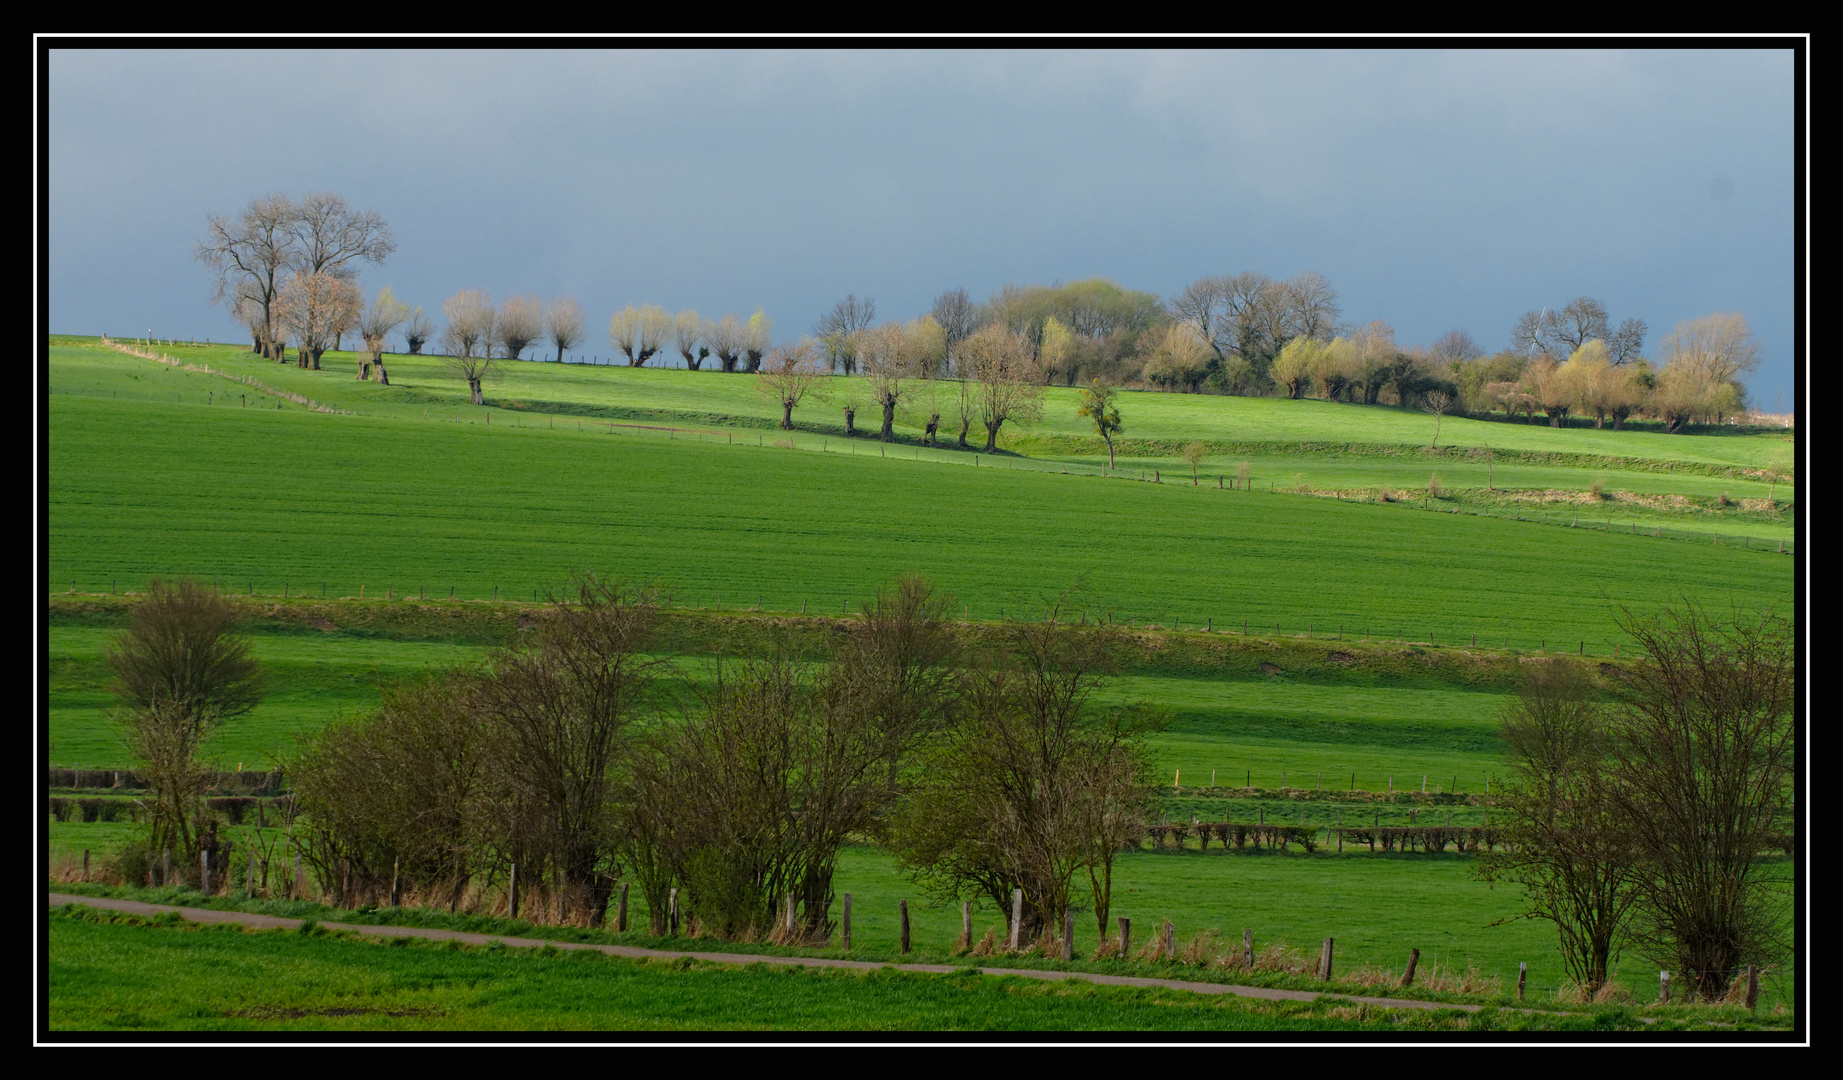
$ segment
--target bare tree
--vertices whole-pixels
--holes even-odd
[[[935,742],[916,773],[916,785],[893,814],[890,847],[928,890],[942,896],[984,895],[1003,911],[1014,887],[1023,889],[1025,910],[1019,938],[1029,941],[1043,928],[1060,928],[1070,904],[1074,873],[1108,858],[1105,880],[1110,887],[1112,843],[1122,832],[1102,827],[1109,814],[1141,812],[1148,801],[1142,741],[1152,726],[1143,711],[1095,709],[1092,698],[1117,668],[1118,633],[1104,626],[1074,623],[1071,612],[1052,607],[1042,621],[1009,623],[1003,630],[1003,653],[973,667],[964,678],[957,722]],[[1096,874],[1096,903],[1104,909],[1107,899]]]
[[[1338,319],[1341,312],[1336,292],[1319,272],[1307,270],[1285,283],[1285,303],[1288,310],[1285,324],[1293,333],[1318,340],[1328,341],[1339,333]]]
[[[904,391],[904,384],[911,376],[911,363],[904,346],[904,330],[900,323],[887,323],[882,326],[859,331],[856,337],[855,349],[864,372],[872,401],[882,409],[880,437],[885,443],[894,441],[893,427],[895,412]]]
[[[1469,333],[1462,329],[1455,328],[1448,331],[1435,341],[1429,348],[1430,355],[1436,360],[1447,363],[1477,359],[1484,356],[1483,350],[1479,347]]]
[[[547,306],[545,314],[545,328],[551,342],[557,351],[557,359],[561,363],[566,352],[580,343],[582,338],[583,312],[578,302],[571,296],[554,300]]]
[[[1607,346],[1611,363],[1615,366],[1621,366],[1642,359],[1641,352],[1648,327],[1642,319],[1628,318],[1622,322],[1618,328],[1607,340]]]
[[[721,370],[726,373],[736,372],[738,362],[748,345],[747,329],[740,318],[733,314],[727,314],[717,321],[703,323],[703,337],[720,361]]]
[[[507,359],[518,360],[524,348],[539,340],[544,331],[543,307],[537,297],[528,295],[510,296],[501,306],[496,330],[498,343],[502,346]]]
[[[1168,311],[1173,319],[1190,327],[1213,351],[1217,366],[1227,362],[1220,338],[1227,307],[1225,278],[1217,276],[1206,276],[1193,281],[1168,302]]]
[[[1719,313],[1679,323],[1660,345],[1658,358],[1666,370],[1678,368],[1708,386],[1728,383],[1757,369],[1762,359],[1760,344],[1753,336],[1743,316],[1733,313]]]
[[[948,374],[954,372],[958,345],[978,328],[978,310],[963,287],[945,291],[936,298],[931,308],[931,315],[943,331],[945,360]]]
[[[665,343],[674,326],[674,320],[656,305],[646,305],[638,308],[630,306],[611,317],[609,332],[610,342],[627,356],[631,367],[642,367]]]
[[[306,274],[297,271],[291,276],[278,295],[276,303],[279,325],[298,341],[299,367],[320,370],[321,357],[340,335],[354,327],[364,306],[356,285],[352,281],[324,273]]]
[[[1772,962],[1784,955],[1784,926],[1772,896],[1778,888],[1757,856],[1789,842],[1794,794],[1795,641],[1790,623],[1775,614],[1737,614],[1724,626],[1689,604],[1651,617],[1621,611],[1619,625],[1641,648],[1645,659],[1632,671],[1620,706],[1613,755],[1612,803],[1636,844],[1641,910],[1636,937],[1651,955],[1684,975],[1695,996],[1719,1001],[1743,964]]]
[[[395,250],[394,236],[375,210],[358,211],[349,207],[341,196],[327,192],[309,192],[296,206],[290,221],[297,267],[309,275],[323,273],[345,280],[353,280],[358,275],[355,260],[381,266]]]
[[[404,331],[408,352],[412,355],[419,355],[424,345],[432,335],[434,330],[432,322],[421,307],[416,307],[405,326]]]
[[[1435,427],[1431,447],[1437,448],[1437,440],[1443,417],[1450,409],[1453,403],[1453,397],[1443,390],[1435,389],[1423,395],[1421,405],[1422,410],[1435,418]]]
[[[1609,336],[1606,306],[1592,297],[1577,297],[1551,316],[1554,337],[1559,347],[1557,351],[1561,355],[1571,355],[1591,340],[1598,339],[1604,340]]]
[[[448,354],[447,365],[468,383],[471,403],[484,406],[482,382],[496,371],[488,346],[496,321],[496,313],[486,292],[478,288],[460,291],[444,302],[443,310],[447,323],[443,336],[443,346]]]
[[[974,393],[974,408],[987,433],[985,453],[995,452],[997,438],[1002,425],[1008,421],[1024,424],[1036,421],[1042,414],[1043,387],[1030,378],[1031,350],[1028,340],[997,323],[970,336],[962,345],[964,379]]]
[[[170,587],[157,579],[150,584],[148,595],[130,611],[128,627],[105,647],[105,660],[113,675],[112,689],[124,705],[115,718],[122,724],[131,752],[150,772],[149,811],[155,850],[179,849],[188,867],[196,864],[201,841],[204,777],[198,755],[203,742],[224,722],[250,712],[263,697],[267,679],[245,641],[232,633],[237,610],[212,590],[188,579]]]
[[[213,303],[229,301],[233,309],[255,310],[261,313],[260,348],[265,358],[277,360],[275,303],[295,257],[292,227],[297,209],[287,195],[272,194],[253,200],[234,221],[210,214],[206,235],[195,242],[194,257],[216,275]]]
[[[674,318],[673,337],[674,346],[684,360],[688,370],[699,370],[704,359],[710,355],[710,348],[702,342],[706,325],[694,308],[678,312]]]
[[[765,353],[772,343],[772,332],[773,322],[761,308],[757,308],[747,323],[744,351],[747,372],[754,373],[759,370]]]
[[[358,365],[358,380],[369,380],[374,367],[379,384],[389,386],[389,379],[382,358],[390,334],[411,315],[410,309],[395,299],[389,286],[382,289],[359,317],[357,329],[364,342],[368,358]]]
[[[1556,926],[1567,971],[1592,996],[1607,982],[1611,954],[1628,925],[1637,897],[1634,847],[1612,804],[1608,752],[1610,737],[1605,711],[1594,702],[1595,691],[1585,672],[1564,658],[1524,666],[1517,695],[1501,716],[1501,734],[1510,752],[1513,775],[1496,796],[1493,807],[1508,843],[1479,857],[1478,872],[1486,881],[1512,881],[1525,889],[1522,917],[1548,920]]]
[[[874,324],[876,307],[874,299],[868,297],[860,299],[849,293],[846,298],[838,302],[814,327],[814,334],[831,369],[847,375],[855,374],[857,359],[851,344],[854,335]]]
[[[612,888],[620,834],[612,809],[631,724],[649,689],[657,662],[646,655],[659,607],[652,593],[602,583],[590,576],[578,582],[572,597],[553,601],[528,643],[494,653],[477,701],[486,720],[495,766],[505,779],[503,798],[524,827],[521,845],[527,857],[546,863],[559,879],[566,897],[581,895],[591,925],[600,925]]]
[[[757,392],[783,406],[782,430],[792,431],[791,412],[808,398],[823,399],[822,382],[825,370],[820,360],[818,350],[810,338],[802,337],[797,343],[771,350],[757,376]]]

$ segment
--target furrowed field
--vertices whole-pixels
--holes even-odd
[[[1618,667],[1633,656],[1617,618],[1694,598],[1712,612],[1793,610],[1793,501],[1790,433],[1679,435],[1445,418],[1435,453],[1432,417],[1391,407],[1129,392],[1117,470],[1075,415],[1074,390],[1050,389],[1042,425],[1005,433],[997,456],[921,446],[913,417],[899,414],[896,445],[844,433],[837,404],[803,405],[789,434],[747,375],[514,362],[477,408],[436,358],[389,356],[391,388],[354,380],[352,354],[328,353],[320,373],[266,363],[235,347],[167,349],[195,372],[59,337],[49,348],[47,415],[48,765],[127,769],[102,652],[151,578],[197,577],[236,597],[272,687],[255,711],[223,727],[202,753],[214,769],[271,769],[328,722],[376,707],[380,687],[484,660],[534,607],[582,572],[663,588],[679,657],[667,691],[709,678],[708,661],[764,619],[815,636],[901,571],[919,571],[952,595],[975,632],[1059,602],[1133,629],[1136,655],[1101,703],[1149,702],[1168,718],[1151,748],[1169,818],[1307,824],[1485,822],[1474,797],[1505,768],[1497,726],[1521,657],[1567,653]],[[352,1027],[1256,1028],[1340,1026],[1342,1014],[1069,998],[969,978],[934,1003],[934,984],[699,969],[671,974],[613,960],[592,965],[621,986],[568,1016],[543,1010],[590,962],[396,949],[374,975],[364,943],[54,921],[54,943],[69,959],[52,998],[67,1027],[337,1027],[355,996],[369,1002]],[[1518,961],[1546,993],[1562,978],[1553,927],[1514,916],[1517,897],[1477,882],[1465,854],[1205,853],[1188,850],[1128,852],[1116,871],[1115,914],[1177,922],[1182,940],[1210,928],[1308,948],[1334,934],[1346,963],[1398,967],[1409,946],[1451,968],[1513,982]],[[959,908],[927,903],[886,853],[853,846],[840,863],[838,891],[856,893],[864,947],[894,954],[896,901],[909,899],[924,953],[959,933]],[[111,981],[208,944],[228,967],[198,1001]],[[53,869],[118,848],[137,828],[126,820],[52,823]],[[336,991],[261,996],[261,1010],[237,1013],[238,979],[271,966]],[[721,1016],[685,1005],[719,985],[750,988],[748,1002]],[[1367,792],[1422,790],[1464,795],[1447,803],[1369,802]],[[1209,446],[1196,486],[1177,448],[1195,439]],[[1792,973],[1773,972],[1766,1000],[1790,1003]],[[428,972],[461,962],[454,993]],[[515,980],[517,991],[482,998],[488,979]]]

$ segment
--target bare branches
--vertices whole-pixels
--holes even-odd
[[[872,325],[875,318],[876,307],[874,299],[867,297],[861,300],[853,294],[849,294],[814,326],[814,334],[831,369],[847,375],[855,374],[857,359],[852,342],[856,334]]]
[[[560,363],[566,351],[577,346],[582,338],[583,313],[579,304],[572,296],[554,300],[547,306],[545,314],[545,328],[551,342],[557,350],[557,357]]]
[[[611,317],[609,329],[610,342],[627,356],[631,367],[642,367],[664,344],[673,327],[673,320],[658,305],[645,305],[638,308],[630,306]]]
[[[686,309],[675,314],[673,329],[673,343],[689,370],[699,370],[704,359],[710,355],[709,347],[703,344],[705,329],[705,324],[695,309]]]
[[[375,210],[358,211],[351,209],[340,195],[327,192],[310,192],[294,208],[289,228],[294,241],[296,265],[309,274],[325,273],[346,280],[356,279],[357,273],[351,263],[358,260],[380,266],[395,249],[394,236]]]
[[[996,323],[970,336],[962,345],[962,382],[972,394],[972,412],[988,431],[985,452],[994,453],[999,430],[1005,422],[1029,423],[1041,417],[1044,388],[1030,377],[1031,351],[1029,340]]]
[[[484,289],[461,290],[444,302],[443,311],[448,324],[443,335],[443,347],[448,352],[447,365],[468,383],[471,402],[476,405],[484,405],[482,382],[495,371],[489,348],[497,322],[497,313]]]
[[[512,360],[520,359],[521,350],[540,338],[544,327],[542,306],[535,296],[521,295],[508,298],[501,306],[496,331],[497,342],[503,347],[505,357]]]
[[[742,353],[748,346],[747,328],[739,317],[733,314],[726,314],[720,321],[703,323],[703,338],[719,359],[722,371],[729,373],[735,372]]]
[[[389,379],[381,358],[389,335],[412,314],[408,306],[396,301],[389,286],[382,288],[372,303],[368,305],[357,321],[357,329],[364,342],[369,359],[359,364],[357,379],[368,380],[374,366],[381,385],[389,385]]]
[[[260,342],[264,357],[276,360],[274,304],[293,258],[294,237],[290,230],[296,209],[287,195],[273,194],[256,199],[233,221],[211,214],[206,235],[195,243],[194,257],[216,275],[213,303],[229,300],[234,310],[260,313]]]
[[[820,360],[818,350],[810,338],[802,337],[795,345],[778,347],[771,351],[757,376],[756,390],[763,396],[776,401],[783,407],[782,429],[792,431],[791,412],[808,397],[823,399],[822,380],[826,370]]]
[[[298,271],[291,276],[278,295],[276,305],[278,325],[298,341],[299,366],[319,371],[321,357],[340,335],[354,327],[362,311],[363,301],[354,282],[326,273],[304,274]]]

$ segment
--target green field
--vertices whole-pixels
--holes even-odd
[[[351,354],[329,354],[321,373],[265,363],[231,346],[171,351],[339,411],[315,412],[242,383],[57,338],[48,365],[47,589],[79,607],[166,577],[196,576],[272,609],[248,629],[273,683],[267,700],[214,737],[205,755],[218,768],[266,768],[331,719],[375,706],[379,687],[481,658],[492,635],[479,630],[584,572],[661,585],[684,612],[840,614],[901,571],[924,571],[976,624],[1033,614],[1073,585],[1092,617],[1186,633],[1138,637],[1179,642],[1129,670],[1102,700],[1151,702],[1171,720],[1152,745],[1154,767],[1187,790],[1163,799],[1168,815],[1331,824],[1370,807],[1198,795],[1214,776],[1223,787],[1478,790],[1503,767],[1495,729],[1517,653],[1632,654],[1616,623],[1619,604],[1643,613],[1691,597],[1713,611],[1793,608],[1792,513],[1793,488],[1761,478],[1791,454],[1786,434],[1674,435],[1445,419],[1439,456],[1425,451],[1433,421],[1420,412],[1308,402],[1129,392],[1120,475],[1103,479],[1104,456],[1075,420],[1073,391],[1051,390],[1044,424],[1008,435],[996,457],[917,446],[912,424],[895,447],[844,438],[836,405],[803,407],[789,436],[746,375],[513,363],[477,409],[435,358],[391,357],[392,388],[354,381]],[[1469,857],[1324,853],[1315,856],[1148,852],[1123,857],[1115,910],[1140,926],[1171,917],[1185,934],[1212,928],[1305,946],[1332,934],[1349,962],[1398,967],[1406,947],[1501,978],[1525,960],[1545,987],[1560,978],[1552,927],[1527,921],[1490,925],[1515,910],[1510,897],[1472,881]],[[101,654],[121,615],[78,616],[54,605],[46,642],[47,763],[125,767]],[[838,891],[856,893],[861,947],[888,949],[897,899],[912,899],[918,937],[935,942],[958,934],[959,910],[925,905],[885,855],[863,847],[841,862]],[[188,1012],[183,993],[136,1014],[97,968],[63,1007],[83,1025],[199,1027],[278,1019]],[[401,1018],[405,1026],[572,1026],[570,1018],[447,1001]],[[231,936],[71,924],[56,932],[66,956],[127,947],[125,933],[231,941]],[[132,825],[51,824],[53,860],[120,847]],[[1175,449],[1194,438],[1212,444],[1203,471],[1232,478],[1248,462],[1253,491],[1192,485]],[[238,971],[276,964],[336,983],[363,960],[233,958],[226,959]],[[312,629],[280,597],[352,601],[353,621]],[[1421,503],[1372,501],[1375,488],[1424,489],[1434,469],[1454,495]],[[1186,1027],[1185,1020],[1068,1014],[1066,1027]],[[616,1028],[666,1006],[598,1003],[594,1024]],[[816,998],[810,1016],[767,1026],[854,1027]],[[1054,1027],[1066,1021],[1027,1010],[989,1026]],[[750,1026],[746,1011],[685,1020],[686,1027]],[[891,1012],[890,1028],[957,1026],[950,1010],[912,1023]],[[403,618],[367,622],[383,597]],[[1489,442],[1498,459],[1488,466],[1464,449]],[[1774,976],[1773,1000],[1789,1000],[1790,976]],[[1483,811],[1457,807],[1454,824],[1474,824]],[[307,1011],[300,1026],[328,1025],[330,1013]],[[351,1026],[395,1023],[386,1008]],[[1618,498],[1586,500],[1595,479]],[[1349,500],[1288,493],[1346,491]]]
[[[839,610],[900,570],[919,570],[960,597],[970,617],[989,619],[1031,610],[1081,580],[1094,606],[1128,622],[1227,627],[1247,620],[1285,635],[1307,629],[1451,644],[1477,636],[1523,648],[1567,644],[1606,654],[1618,638],[1612,606],[1654,607],[1686,595],[1746,609],[1790,601],[1791,560],[1761,551],[1371,505],[965,464],[882,457],[874,443],[823,455],[633,432],[346,415],[54,393],[51,399],[48,590],[88,592],[141,588],[150,576],[200,575],[232,591],[459,596],[529,598],[581,570],[666,584],[680,605]],[[145,380],[215,380],[123,356]],[[650,372],[679,379],[708,373]]]
[[[1627,1007],[1560,1014],[1490,1010],[1470,1016],[1455,1010],[1360,1010],[1338,998],[1285,1003],[1078,982],[1048,982],[962,970],[942,975],[626,960],[585,951],[450,947],[393,939],[387,944],[358,937],[193,927],[162,920],[104,920],[75,909],[51,914],[51,970],[48,1000],[53,1031],[171,1030],[262,1031],[779,1031],[824,1032],[1329,1031],[1656,1030]],[[1664,1031],[1704,1026],[1687,1015],[1661,1017]]]

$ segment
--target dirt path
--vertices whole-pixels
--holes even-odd
[[[943,974],[966,969],[966,965],[902,964],[810,957],[660,950],[618,945],[599,945],[413,927],[359,925],[320,920],[321,927],[378,937],[410,937],[485,945],[496,940],[509,947],[540,947],[548,944],[560,949],[587,949],[625,958],[677,959],[686,957],[711,963],[754,964],[870,970],[884,968],[900,971]],[[1074,972],[980,967],[981,974],[1052,980],[1084,980],[1101,984],[1180,990],[1206,994],[1226,994],[1268,1000],[1311,1001],[1326,995],[1383,1008],[1444,1009],[1478,1012],[1482,1006],[1363,996],[1332,992],[1327,995],[1310,992],[1165,979]],[[201,923],[230,923],[259,928],[297,930],[302,920],[254,914],[152,904],[136,901],[48,893],[48,907],[70,903],[143,915],[174,912],[187,921]]]

